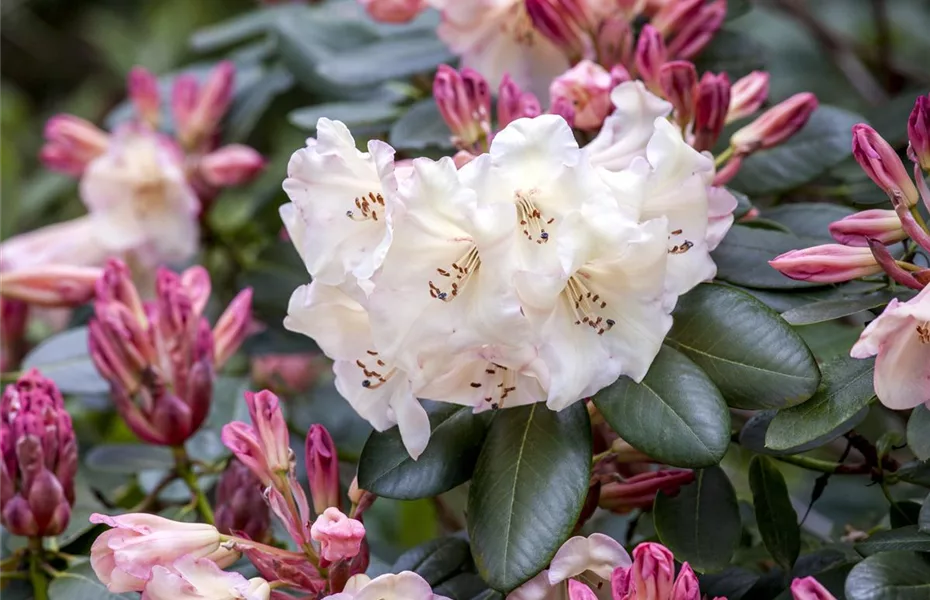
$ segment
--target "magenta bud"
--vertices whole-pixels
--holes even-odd
[[[263,550],[268,547],[245,543],[237,543],[236,548],[242,551],[252,563],[262,577],[269,581],[281,581],[291,588],[316,595],[325,589],[326,581],[319,572],[307,559],[305,554],[280,550],[271,553]]]
[[[672,592],[675,576],[675,567],[673,554],[662,544],[647,542],[638,545],[633,551],[633,564],[631,568],[631,574],[630,587],[636,590],[636,597],[651,598],[672,598]]]
[[[177,131],[186,131],[190,125],[190,121],[196,105],[199,92],[199,85],[196,78],[192,75],[188,74],[182,74],[177,77],[173,84],[171,92],[171,108]]]
[[[867,239],[874,239],[886,245],[902,241],[908,237],[897,214],[894,210],[872,209],[855,213],[830,224],[829,230],[833,238],[838,242],[847,246],[868,247]]]
[[[659,84],[665,96],[674,108],[674,117],[680,128],[684,128],[694,119],[695,106],[698,84],[697,72],[694,64],[688,61],[671,61],[662,66],[659,73]]]
[[[208,271],[203,266],[195,265],[187,269],[180,274],[181,283],[185,289],[191,301],[193,310],[196,315],[202,315],[210,296],[212,285],[211,279]]]
[[[535,29],[552,42],[565,53],[571,63],[577,62],[584,56],[588,42],[589,20],[584,6],[580,0],[525,0],[525,9]]]
[[[217,321],[212,334],[215,362],[217,368],[223,365],[238,349],[247,336],[252,314],[251,309],[253,291],[250,287],[240,291]]]
[[[239,144],[234,144],[222,147],[209,153],[202,157],[198,165],[199,171],[207,183],[216,187],[227,187],[241,185],[251,181],[261,172],[267,161],[253,148]]]
[[[157,125],[160,115],[160,95],[157,78],[146,69],[140,66],[135,66],[129,73],[127,83],[128,95],[137,113],[142,120],[153,126]]]
[[[748,125],[737,131],[731,138],[730,142],[739,154],[750,154],[756,151],[773,147],[780,144],[803,128],[818,105],[816,97],[812,93],[804,92],[795,95],[769,109]]]
[[[917,276],[917,274],[904,269],[900,266],[895,258],[890,252],[886,246],[875,240],[868,240],[869,248],[874,258],[882,270],[894,281],[909,288],[919,290],[923,289],[925,285]]]
[[[903,203],[908,209],[918,203],[919,193],[902,162],[893,148],[872,128],[865,124],[858,124],[853,127],[853,155],[863,170],[889,197],[893,204]]]
[[[333,562],[351,558],[357,555],[361,549],[361,543],[365,536],[365,528],[360,521],[348,517],[336,508],[330,506],[318,516],[311,528],[311,538],[321,544],[321,556],[328,561]]]
[[[570,579],[568,582],[568,600],[598,600],[597,595],[593,592],[589,586],[575,579]]]
[[[498,91],[497,108],[497,129],[502,129],[511,122],[517,119],[527,117],[531,118],[541,114],[541,106],[535,95],[529,92],[524,92],[512,79],[508,74],[504,74]]]
[[[358,0],[371,18],[376,21],[386,23],[406,23],[412,20],[422,12],[427,6],[425,0]]]
[[[670,37],[671,34],[681,29],[696,18],[697,18],[704,4],[704,0],[680,0],[673,2],[664,2],[649,22],[654,27],[665,37]]]
[[[687,562],[683,563],[672,589],[670,600],[701,600],[701,595],[699,587],[699,582],[693,570]]]
[[[691,470],[663,469],[639,474],[632,476],[623,481],[613,481],[602,484],[598,504],[602,508],[618,513],[623,514],[630,512],[635,509],[649,509],[653,504],[657,493],[661,491],[669,496],[675,496],[682,486],[694,481],[694,474]]]
[[[694,138],[692,145],[697,151],[711,150],[719,137],[724,126],[730,102],[731,87],[728,76],[724,73],[717,74],[705,73],[698,84],[697,95],[695,103]]]
[[[658,81],[659,71],[668,58],[668,53],[661,33],[652,26],[648,24],[641,29],[634,56],[634,64],[640,77],[650,89],[658,90],[659,86]]]
[[[915,105],[909,117],[907,127],[909,142],[908,152],[911,160],[919,164],[924,171],[930,171],[930,95],[917,97]]]
[[[282,487],[287,475],[293,467],[293,454],[290,448],[288,430],[277,396],[267,390],[256,393],[246,392],[245,397],[253,425],[235,421],[223,426],[221,437],[223,442],[253,473],[265,487],[271,486]]]
[[[196,148],[214,135],[216,129],[226,112],[231,101],[235,76],[235,65],[229,61],[222,61],[213,69],[200,89],[192,109],[179,132],[183,145],[188,148]]]
[[[571,104],[574,112],[574,126],[579,129],[590,131],[598,130],[613,108],[610,98],[612,83],[611,75],[600,65],[585,59],[555,79],[550,86],[550,98],[553,103],[560,102]]]
[[[629,20],[615,15],[604,19],[599,26],[595,40],[596,49],[599,63],[611,69],[619,65],[630,65],[632,61],[633,51],[634,34]]]
[[[883,272],[869,248],[852,247],[836,244],[827,244],[803,249],[793,250],[779,256],[768,262],[771,266],[786,276],[798,280],[825,283],[837,283]]]
[[[104,153],[109,143],[109,136],[90,122],[72,115],[60,114],[50,118],[46,124],[44,134],[46,142],[40,152],[40,159],[47,168],[74,176],[80,176],[91,161]]]
[[[731,98],[726,120],[729,123],[749,116],[759,110],[767,98],[769,86],[769,73],[762,71],[754,71],[739,79],[732,85],[730,94]]]
[[[0,295],[0,372],[5,372],[13,370],[26,350],[24,339],[28,316],[28,305],[21,301],[6,299]]]
[[[249,468],[237,459],[232,458],[220,478],[216,490],[216,509],[215,513],[217,529],[222,533],[237,535],[244,534],[249,538],[261,542],[266,541],[270,528],[270,513],[262,493],[262,483]]]
[[[341,509],[341,500],[338,457],[335,445],[328,431],[321,425],[315,424],[310,427],[306,440],[306,465],[311,497],[315,513],[320,514],[331,506]]]
[[[75,307],[88,301],[93,297],[96,283],[103,272],[101,268],[48,264],[35,267],[0,273],[0,293],[6,298],[44,307],[61,308]]]
[[[562,97],[556,97],[550,107],[549,113],[561,116],[568,124],[569,126],[574,127],[575,115],[575,108],[572,102],[568,98]]]
[[[804,578],[795,578],[792,582],[790,588],[793,600],[836,600],[836,598],[813,577],[809,576]]]
[[[691,59],[707,46],[722,26],[726,16],[727,6],[726,0],[715,0],[710,3],[702,6],[701,10],[693,17],[682,23],[680,28],[673,38],[668,43],[668,57],[680,59]]]
[[[490,134],[490,116],[491,94],[486,80],[476,71],[466,68],[460,72],[446,65],[440,65],[433,83],[433,95],[442,116],[452,134],[454,143],[461,149],[480,151],[486,147]]]
[[[612,89],[622,83],[632,80],[632,77],[626,67],[621,64],[617,64],[610,68],[611,84]]]

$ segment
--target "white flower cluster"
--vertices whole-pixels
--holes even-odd
[[[553,114],[514,121],[494,137],[490,150],[457,170],[451,159],[415,159],[410,166],[394,162],[394,149],[381,141],[369,141],[368,152],[360,152],[344,124],[321,118],[317,137],[292,156],[284,188],[292,202],[280,208],[283,221],[313,280],[293,292],[284,326],[313,338],[335,363],[336,387],[358,413],[380,431],[397,424],[409,453],[417,458],[431,435],[427,416],[417,397],[469,406],[480,411],[544,401],[557,411],[604,388],[622,375],[641,381],[662,345],[678,296],[716,274],[710,252],[731,225],[735,201],[727,192],[712,187],[713,159],[692,149],[666,117],[671,107],[635,81],[618,86],[611,97],[618,109],[592,143],[581,149],[564,119]]]

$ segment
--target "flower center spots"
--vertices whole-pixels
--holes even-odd
[[[550,235],[546,228],[554,222],[555,218],[546,218],[533,202],[533,198],[539,193],[538,189],[534,188],[528,191],[518,190],[514,191],[514,202],[517,208],[517,215],[519,219],[519,224],[525,237],[530,241],[534,241],[538,244],[543,244],[549,241]]]
[[[366,221],[370,220],[378,222],[378,210],[383,210],[384,206],[384,197],[379,193],[369,192],[367,196],[356,197],[354,201],[356,210],[348,210],[345,215],[351,219],[357,221]]]
[[[923,344],[930,344],[930,321],[926,321],[916,327],[917,332],[919,341]]]
[[[471,387],[477,389],[483,389],[485,394],[484,401],[489,404],[494,409],[503,408],[507,397],[517,389],[516,382],[516,377],[513,372],[509,368],[493,363],[489,363],[480,381],[475,381],[470,383]]]
[[[450,269],[436,268],[437,273],[444,278],[439,280],[439,285],[432,280],[428,281],[430,296],[448,303],[459,294],[472,276],[478,269],[480,265],[480,257],[476,246],[471,244],[469,250],[460,258],[451,264]]]
[[[576,325],[587,325],[596,331],[598,335],[602,335],[605,331],[609,331],[616,323],[612,318],[604,318],[604,311],[607,307],[607,303],[597,294],[593,293],[586,285],[584,281],[585,275],[577,274],[570,277],[563,292],[567,297],[574,316]]]
[[[396,368],[390,368],[383,360],[379,358],[379,353],[373,350],[367,350],[365,360],[357,359],[355,363],[358,368],[362,371],[365,378],[362,382],[362,387],[369,389],[377,389],[386,383],[396,372]]]
[[[684,254],[694,246],[693,242],[685,239],[679,244],[673,244],[668,250],[668,254]],[[669,238],[671,241],[673,237],[681,236],[683,232],[680,228],[671,232]]]

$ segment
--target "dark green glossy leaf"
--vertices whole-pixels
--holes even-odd
[[[249,269],[239,274],[236,282],[239,287],[253,287],[253,309],[257,316],[267,321],[280,322],[286,316],[287,300],[296,288],[309,283],[310,278],[298,254],[290,242],[278,242],[264,250]]]
[[[444,582],[470,562],[469,543],[463,539],[455,537],[445,537],[428,542],[410,550],[399,557],[392,568],[393,572],[398,572],[407,570],[416,572],[424,578],[432,587]]]
[[[725,473],[718,467],[698,471],[694,482],[681,488],[678,494],[672,498],[660,492],[656,498],[654,508],[654,519],[656,531],[660,539],[675,555],[677,560],[686,561],[697,571],[714,571],[723,569],[727,566],[739,542],[741,533],[741,521],[735,491]]]
[[[767,431],[772,421],[779,412],[773,410],[759,411],[748,420],[740,431],[739,436],[739,444],[745,448],[757,453],[773,456],[780,456],[803,453],[824,445],[850,430],[863,421],[868,414],[868,407],[864,407],[851,418],[843,422],[840,426],[824,435],[803,444],[781,450],[775,450],[766,446],[765,441]]]
[[[391,128],[389,137],[391,145],[399,149],[420,150],[432,147],[437,148],[451,148],[451,132],[439,113],[438,107],[432,97],[415,103]]]
[[[589,486],[592,441],[588,413],[582,401],[559,412],[552,412],[540,403],[499,411],[491,425],[473,476],[468,499],[468,531],[478,572],[494,589],[509,592],[541,571],[571,533],[582,508]]]
[[[638,384],[624,376],[612,385],[599,392],[593,400],[608,423],[623,439],[638,449],[661,462],[675,466],[697,468],[712,466],[720,462],[727,450],[730,438],[730,416],[725,402],[714,384],[701,369],[680,352],[666,346],[661,350],[643,381]]]
[[[731,566],[718,573],[699,575],[700,589],[708,598],[725,598],[729,600],[741,600],[760,578],[759,574],[740,567]]]
[[[66,570],[63,574],[52,581],[48,589],[48,600],[117,600],[137,598],[139,594],[131,593],[116,594],[108,591],[106,587],[98,580],[88,561]]]
[[[889,508],[889,513],[891,528],[895,529],[907,526],[917,526],[918,524],[921,507],[919,503],[911,501],[898,501],[892,503]]]
[[[921,510],[918,516],[918,526],[921,532],[930,534],[930,495],[929,493],[922,503]]]
[[[766,446],[774,450],[786,450],[820,439],[829,434],[843,435],[843,425],[849,422],[875,399],[873,384],[874,359],[860,360],[844,356],[833,360],[822,367],[823,378],[816,394],[803,404],[779,411],[770,424],[766,436]]]
[[[133,475],[143,470],[168,469],[174,467],[174,460],[169,449],[164,447],[140,444],[109,444],[94,447],[85,455],[85,464],[91,469],[97,471]]]
[[[765,456],[755,456],[751,462],[749,474],[749,481],[752,492],[756,519],[763,542],[771,555],[785,570],[790,570],[797,559],[800,549],[800,532],[797,515],[792,505],[784,478],[774,460]]]
[[[36,367],[44,376],[53,380],[62,393],[87,395],[96,394],[105,394],[109,392],[109,384],[98,373],[89,353],[88,346],[88,327],[80,327],[59,333],[48,338],[27,354],[23,361],[22,367],[24,371]]]
[[[865,117],[837,107],[821,105],[813,114],[803,129],[784,143],[774,148],[755,153],[744,161],[737,176],[730,182],[730,186],[753,196],[787,191],[812,180],[851,155],[851,129],[854,124],[865,122]]]
[[[369,86],[393,79],[403,78],[433,70],[441,63],[451,62],[454,57],[445,44],[438,39],[433,31],[421,31],[398,37],[382,39],[361,47],[344,50],[335,54],[317,67],[320,75],[328,80],[344,86]]]
[[[290,89],[294,84],[294,79],[290,72],[279,65],[262,74],[261,78],[248,88],[237,94],[226,117],[226,125],[223,131],[223,139],[227,142],[245,142],[251,134],[276,97]]]
[[[278,17],[278,13],[287,12],[294,12],[295,6],[286,4],[272,7],[265,6],[260,9],[256,9],[236,17],[199,30],[191,38],[190,43],[192,48],[200,52],[208,52],[232,45],[253,38],[266,32],[271,23]]]
[[[912,461],[903,465],[895,474],[897,478],[903,481],[930,488],[930,461]]]
[[[907,439],[908,445],[911,450],[919,459],[924,460],[930,459],[930,410],[924,405],[919,405],[912,411],[907,424]]]
[[[297,109],[288,114],[288,119],[293,125],[309,131],[315,131],[319,118],[324,117],[344,122],[348,127],[353,128],[360,126],[388,123],[400,113],[400,108],[383,100],[376,100],[372,101],[349,101],[320,104]]]
[[[739,78],[755,70],[764,68],[763,57],[765,52],[753,38],[741,32],[725,29],[716,34],[708,45],[701,51],[696,61],[698,72],[711,71],[718,72],[722,71],[728,74],[731,81],[735,81]]]
[[[485,582],[478,575],[468,572],[458,573],[434,588],[434,594],[447,597],[453,600],[469,600],[481,596],[490,590]]]
[[[782,317],[789,323],[793,325],[805,325],[828,321],[856,314],[886,305],[896,295],[889,290],[882,290],[855,297],[829,300],[808,304],[794,308],[782,313]]]
[[[926,600],[930,595],[930,554],[907,551],[890,551],[870,556],[855,566],[851,571],[846,581],[845,590],[848,600]]]
[[[828,230],[830,224],[855,212],[854,210],[841,205],[822,203],[790,203],[766,209],[761,212],[762,217],[775,221],[787,227],[791,233],[802,238],[810,238],[816,240],[820,243],[828,243],[834,241]]]
[[[815,287],[822,284],[790,279],[771,267],[768,262],[783,253],[812,245],[810,241],[806,241],[795,235],[777,231],[751,228],[739,224],[732,227],[722,242],[712,254],[718,268],[717,277],[730,283],[756,288],[769,289],[794,289]]]
[[[730,406],[751,409],[781,408],[801,403],[813,395],[820,381],[820,374],[812,353],[797,333],[769,308],[748,294],[731,287],[715,284],[702,284],[681,298],[674,313],[674,323],[666,342],[682,352],[703,369],[721,392]]]
[[[737,201],[737,206],[733,213],[734,219],[738,220],[746,215],[754,207],[748,196],[736,190],[727,189],[734,197]]]
[[[415,499],[435,496],[467,481],[471,476],[480,451],[492,413],[474,414],[471,408],[447,403],[424,402],[428,412],[432,431],[429,444],[421,456],[415,462],[408,454],[397,428],[371,434],[362,452],[358,467],[359,486],[380,496],[399,499]]]

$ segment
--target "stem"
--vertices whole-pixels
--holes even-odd
[[[33,537],[29,539],[30,556],[29,567],[29,577],[33,588],[34,600],[48,600],[48,580],[42,572],[42,559],[44,552],[42,537]]]
[[[191,469],[190,460],[183,446],[178,446],[173,448],[177,473],[186,484],[193,495],[196,505],[201,516],[208,524],[215,525],[215,520],[212,508],[204,493],[200,488],[195,475]]]
[[[810,470],[826,473],[834,474],[864,474],[870,472],[870,467],[868,464],[848,465],[801,456],[786,455],[772,457],[780,461]]]
[[[719,167],[728,160],[732,156],[734,152],[734,147],[730,146],[719,155],[715,159],[715,167]]]

